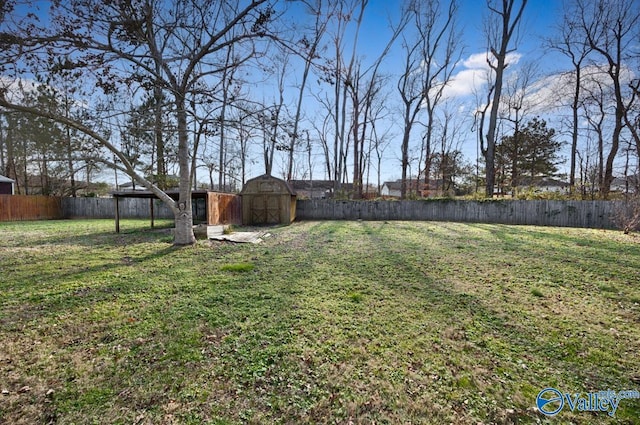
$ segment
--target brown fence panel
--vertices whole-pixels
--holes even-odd
[[[620,201],[522,200],[500,200],[488,201],[454,200],[355,201],[351,200],[340,201],[336,200],[313,199],[311,200],[297,200],[297,218],[302,220],[412,220],[495,223],[522,225],[555,226],[612,229],[616,227],[611,218]]]
[[[0,195],[0,221],[15,221],[30,220],[53,219],[62,219],[61,198],[36,195]]]
[[[242,224],[242,200],[241,196],[234,194],[221,193],[213,192],[209,192],[207,202],[208,207],[207,218],[208,225],[229,224]]]

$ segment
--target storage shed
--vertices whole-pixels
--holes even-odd
[[[5,195],[13,195],[14,193],[14,180],[0,175],[0,194]]]
[[[296,194],[289,184],[283,180],[265,174],[247,181],[241,191],[243,216],[243,224],[247,225],[256,224],[289,224],[295,219],[296,209]]]

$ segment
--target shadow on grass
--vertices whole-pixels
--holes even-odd
[[[67,272],[42,271],[30,274],[30,282],[46,282],[85,281],[85,285],[77,285],[67,290],[58,290],[54,287],[49,289],[34,287],[28,284],[23,284],[23,290],[8,289],[12,294],[11,298],[20,300],[19,304],[12,302],[10,307],[4,306],[5,313],[0,318],[0,323],[7,327],[24,326],[47,317],[55,316],[79,307],[90,308],[94,305],[107,300],[111,300],[135,292],[145,291],[143,285],[136,279],[127,280],[114,277],[112,282],[102,283],[109,274],[121,270],[125,270],[128,266],[120,260],[119,262],[102,263]],[[134,261],[141,263],[160,259],[180,249],[168,245],[166,248],[136,257]]]
[[[163,220],[152,229],[147,221],[141,220],[123,220],[120,233],[116,233],[112,220],[102,219],[104,220],[53,220],[33,222],[18,222],[0,223],[0,228],[5,229],[4,247],[32,247],[56,245],[93,247],[98,246],[120,246],[142,241],[171,240],[170,230],[173,226],[172,222]],[[11,238],[7,239],[7,232],[12,232]]]
[[[590,235],[584,236],[577,236],[572,228],[563,233],[564,228],[553,228],[553,231],[538,230],[531,226],[516,226],[469,224],[470,227],[487,230],[503,242],[504,246],[518,250],[531,246],[542,247],[552,256],[562,255],[567,256],[575,255],[577,251],[591,254],[597,259],[607,262],[615,263],[619,257],[622,244],[620,241],[596,240]],[[625,251],[640,257],[640,245],[630,240],[625,246]],[[587,232],[593,232],[590,228]]]
[[[89,366],[85,381],[96,381],[88,390],[75,381],[56,393],[56,402],[78,416],[78,422],[95,422],[115,414],[125,422],[134,422],[140,410],[144,410],[150,423],[168,422],[167,407],[171,407],[171,420],[184,420],[191,413],[203,422],[212,416],[231,423],[320,423],[325,421],[364,423],[459,423],[529,423],[541,419],[527,409],[534,405],[535,392],[554,380],[573,385],[588,380],[596,386],[605,381],[588,369],[553,374],[574,360],[562,358],[566,346],[582,343],[575,335],[559,335],[565,346],[554,346],[544,334],[555,329],[553,319],[536,321],[524,296],[514,306],[491,300],[492,292],[467,291],[451,282],[447,256],[456,255],[455,261],[478,261],[465,247],[461,236],[447,234],[447,225],[333,222],[293,225],[259,246],[236,245],[197,250],[175,260],[184,267],[184,275],[164,276],[157,288],[145,288],[140,282],[123,280],[63,291],[30,303],[25,313],[28,322],[95,306],[100,301],[122,296],[124,301],[117,308],[136,310],[136,292],[150,300],[143,317],[121,330],[119,321],[106,317],[102,333],[112,335],[94,365],[104,362],[110,367],[106,374]],[[130,267],[111,256],[109,264],[96,264],[86,271],[68,272],[66,280],[107,274]],[[156,263],[168,261],[174,248],[169,247],[132,258],[133,264],[148,264],[151,274]],[[243,273],[219,270],[221,262],[242,262],[254,264],[253,269]],[[504,233],[495,245],[510,243],[510,252],[527,248],[517,238],[506,241],[508,230],[490,226]],[[92,389],[109,395],[103,399],[91,400],[75,396],[91,393]],[[86,346],[96,342],[89,336],[81,336]],[[454,410],[459,416],[429,410]],[[579,327],[579,323],[570,323],[559,330]],[[558,365],[546,370],[546,362]],[[63,409],[60,418],[69,420]]]
[[[400,297],[418,298],[441,318],[441,322],[434,324],[443,328],[456,327],[461,331],[462,342],[452,346],[471,355],[477,351],[477,361],[490,371],[492,386],[498,393],[511,394],[517,402],[517,416],[531,420],[538,417],[526,408],[535,404],[531,392],[559,382],[581,388],[607,388],[612,385],[628,386],[629,375],[620,364],[606,354],[601,363],[591,363],[585,353],[611,349],[615,341],[611,335],[605,334],[592,341],[585,341],[575,329],[581,329],[582,323],[578,321],[565,323],[559,328],[553,326],[561,322],[544,320],[539,316],[546,310],[527,307],[527,293],[521,294],[519,304],[507,304],[491,298],[495,292],[491,281],[487,282],[486,293],[480,286],[478,295],[464,291],[464,282],[457,288],[450,284],[451,278],[464,280],[466,276],[450,276],[447,267],[440,267],[448,262],[447,254],[455,243],[448,233],[436,231],[424,232],[424,226],[412,226],[413,238],[394,237],[393,232],[408,234],[406,229],[396,230],[399,226],[373,228],[371,223],[364,222],[360,225],[377,251],[371,251],[370,261],[389,262],[397,269],[397,278],[400,282],[381,281],[389,288],[398,291]],[[532,242],[543,247],[556,237],[547,238],[547,233],[514,226],[493,226],[490,230],[496,236],[502,249],[524,252]],[[565,368],[565,372],[573,375],[567,381],[567,376],[554,376],[553,369],[533,369],[552,359],[557,366]],[[422,287],[401,285],[405,275],[409,280],[420,275]],[[598,254],[601,261],[613,261],[608,246],[604,254]],[[556,251],[548,254],[558,262],[563,254]],[[496,402],[506,409],[511,405],[505,400]],[[566,243],[572,239],[561,234],[559,239]],[[518,390],[524,386],[529,389],[523,394]],[[573,254],[570,247],[565,247],[567,255]],[[521,364],[533,371],[528,372],[521,369]],[[485,419],[494,420],[498,418],[489,416]],[[514,290],[506,287],[499,289],[510,291]],[[512,380],[506,372],[514,374]],[[416,242],[421,238],[428,242]],[[479,260],[470,258],[471,263]],[[472,343],[471,348],[464,343]]]

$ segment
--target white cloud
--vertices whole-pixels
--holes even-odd
[[[41,84],[29,79],[14,79],[4,76],[0,76],[0,90],[3,90],[8,100],[14,102],[22,100],[24,93],[35,92],[40,85]]]
[[[527,88],[528,93],[525,97],[525,103],[524,107],[531,113],[538,114],[553,113],[560,109],[568,106],[573,99],[575,87],[575,72],[569,71],[546,76],[540,79]],[[598,65],[591,65],[582,69],[582,91],[583,96],[587,90],[597,90],[610,88],[612,84],[610,77],[606,72],[607,67]],[[621,82],[624,86],[635,77],[631,69],[625,67],[621,71]]]
[[[446,98],[467,96],[479,91],[479,89],[487,84],[488,71],[484,69],[475,68],[477,69],[466,69],[459,72],[451,79],[445,90],[445,96]]]
[[[461,62],[461,70],[455,74],[449,82],[444,92],[445,98],[451,98],[469,96],[482,91],[492,71],[487,61],[487,53],[476,53],[471,55]],[[509,65],[514,65],[518,63],[523,56],[515,51],[507,55],[506,62]]]
[[[478,69],[487,68],[487,57],[486,53],[476,53],[471,55],[461,63],[465,68],[472,69]]]

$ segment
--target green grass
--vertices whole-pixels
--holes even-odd
[[[220,268],[221,271],[242,272],[248,272],[253,270],[255,266],[251,263],[243,262],[239,263],[235,263],[222,265]]]
[[[498,225],[413,222],[306,222],[269,230],[272,236],[259,245],[201,241],[193,247],[174,248],[167,230],[151,231],[143,221],[123,221],[124,234],[114,234],[111,220],[0,223],[0,423],[147,423],[151,424],[386,423],[442,424],[515,423],[634,424],[640,416],[640,400],[622,400],[615,417],[564,410],[553,420],[534,411],[536,394],[546,386],[568,392],[640,389],[640,237],[611,231]]]
[[[537,297],[541,297],[540,298],[544,297],[544,295],[542,291],[536,288],[532,288],[531,290],[531,294]]]

